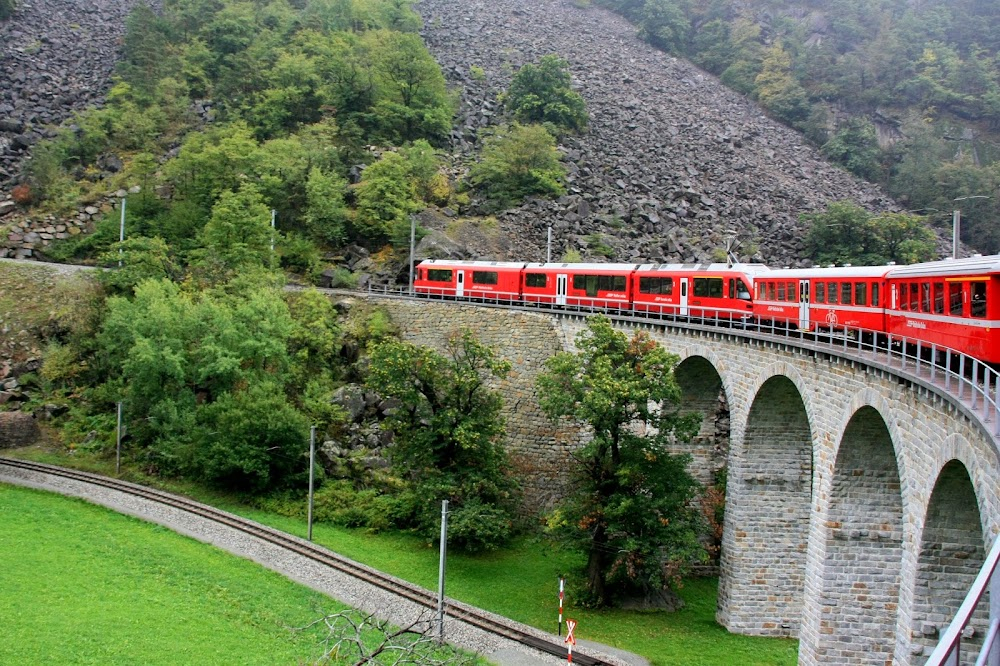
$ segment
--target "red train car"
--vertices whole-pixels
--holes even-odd
[[[755,277],[769,272],[768,268],[760,264],[740,264],[731,266],[726,264],[648,264],[640,266],[633,274],[631,289],[634,310],[660,313],[666,316],[691,317],[698,318],[747,319],[753,314],[753,286]]]
[[[993,364],[1000,364],[1000,254],[895,267],[888,272],[887,279],[891,295],[886,306],[886,332],[954,349]]]
[[[518,301],[521,297],[521,276],[524,262],[455,261],[451,260],[426,260],[417,265],[414,280],[414,291],[419,294],[444,297],[468,298],[497,301]]]
[[[581,306],[602,308],[629,309],[631,299],[629,278],[638,265],[633,264],[539,263],[529,263],[524,267],[522,283],[523,301],[568,306]]]
[[[773,270],[755,279],[754,315],[764,324],[775,324],[805,331],[828,330],[847,327],[881,331],[885,330],[886,275],[893,266],[865,267],[844,267]]]

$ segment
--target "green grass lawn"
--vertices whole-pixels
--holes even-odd
[[[573,575],[580,557],[553,547],[546,539],[522,538],[505,551],[472,556],[451,552],[448,560],[447,595],[554,633],[557,619],[558,574],[567,574],[567,616],[578,620],[577,637],[600,642],[643,655],[656,665],[691,664],[717,666],[793,665],[797,660],[798,641],[730,635],[714,621],[718,581],[714,579],[691,579],[681,591],[687,607],[676,613],[582,609],[573,605],[573,592],[580,583]],[[319,524],[314,527],[314,540],[344,555],[434,590],[437,584],[437,550],[424,541],[401,533],[374,534]],[[187,486],[175,489],[206,502],[302,537],[306,532],[305,522],[243,507],[227,498]],[[67,459],[35,452],[23,456],[64,465]],[[102,471],[102,463],[92,460],[81,465]],[[150,479],[132,478],[141,483]]]
[[[325,632],[294,630],[344,606],[252,563],[159,527],[77,500],[0,484],[0,617],[4,626],[0,643],[0,664],[295,664],[313,660],[323,653],[319,642]]]

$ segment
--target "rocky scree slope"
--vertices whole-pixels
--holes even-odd
[[[875,212],[896,208],[886,193],[830,164],[797,133],[766,117],[757,105],[690,64],[656,50],[636,37],[636,30],[622,18],[596,7],[578,7],[572,0],[421,0],[417,6],[425,21],[424,38],[451,83],[461,91],[461,106],[452,141],[459,154],[455,171],[467,168],[477,149],[477,131],[505,119],[498,97],[519,67],[553,52],[568,60],[576,88],[586,100],[590,114],[590,132],[561,140],[561,149],[570,172],[567,195],[555,201],[532,200],[496,216],[508,249],[495,259],[544,260],[547,226],[553,225],[553,258],[569,247],[586,251],[601,243],[605,259],[624,262],[651,261],[688,262],[710,260],[732,234],[739,238],[741,259],[763,261],[773,266],[812,265],[805,259],[804,226],[798,219],[799,213],[821,211],[829,201],[850,199]],[[486,76],[474,76],[471,67],[482,67]]]
[[[52,130],[46,128],[64,121],[74,112],[102,102],[119,55],[127,14],[138,0],[19,0],[15,15],[0,24],[0,194],[10,188],[32,146]]]

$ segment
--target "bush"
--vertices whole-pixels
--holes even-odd
[[[0,0],[0,20],[6,19],[13,15],[15,8],[15,4],[14,0]]]
[[[481,161],[473,166],[470,173],[471,182],[488,197],[503,205],[518,201],[527,196],[535,194],[557,196],[565,192],[562,182],[565,176],[565,169],[560,162],[560,156],[555,146],[555,140],[545,128],[539,125],[515,125],[501,129],[486,140]]]

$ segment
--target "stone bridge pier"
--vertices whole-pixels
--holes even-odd
[[[685,404],[706,414],[701,432],[691,445],[696,476],[704,482],[724,462],[729,466],[717,620],[730,631],[750,635],[799,637],[799,664],[922,665],[960,605],[1000,528],[1000,467],[995,440],[946,396],[894,371],[832,352],[819,352],[733,330],[698,330],[617,322],[627,332],[640,326],[681,361],[675,373],[685,393]],[[548,421],[538,408],[533,381],[546,357],[560,349],[568,349],[586,321],[572,314],[537,314],[465,305],[388,301],[384,304],[409,340],[439,347],[449,332],[467,326],[514,363],[514,374],[501,388],[508,392],[510,448],[527,480],[529,500],[542,508],[556,499],[566,480],[560,471],[580,434]],[[985,615],[974,620],[975,635],[963,642],[963,662],[973,663],[989,622]],[[720,426],[729,429],[728,456],[715,444]]]

